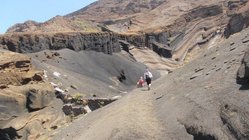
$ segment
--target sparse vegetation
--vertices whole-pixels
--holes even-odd
[[[92,22],[80,19],[75,19],[74,21],[73,19],[73,23],[72,25],[81,30],[87,32],[100,32],[100,30],[97,26],[96,23],[92,23]]]

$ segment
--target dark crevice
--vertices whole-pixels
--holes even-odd
[[[17,129],[12,128],[14,127],[9,127],[11,128],[0,129],[0,139],[3,140],[12,140],[19,139],[22,137],[20,136],[19,136],[16,130]]]
[[[122,71],[121,69],[120,74],[121,75],[117,76],[117,77],[120,82],[124,82],[122,81],[126,80],[126,77],[123,69]]]
[[[187,133],[193,136],[194,140],[217,140],[213,135],[207,134],[204,133],[199,131],[198,129],[193,127],[194,126],[188,126],[184,125],[185,129],[186,129]]]

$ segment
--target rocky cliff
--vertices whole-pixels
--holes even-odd
[[[59,50],[65,48],[67,48],[75,51],[86,50],[94,50],[99,52],[103,52],[107,54],[111,54],[114,52],[120,52],[120,47],[118,43],[118,39],[116,35],[115,34],[107,33],[93,33],[69,32],[67,33],[41,33],[35,34],[31,33],[6,34],[6,35],[0,37],[0,43],[2,47],[14,52],[25,53],[37,52],[48,49],[53,50]]]

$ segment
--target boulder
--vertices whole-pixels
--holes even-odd
[[[245,54],[240,67],[237,73],[237,83],[242,84],[249,84],[249,48],[245,53]]]
[[[29,111],[30,112],[37,110],[39,110],[49,105],[50,102],[55,98],[55,94],[51,91],[44,89],[46,90],[32,89],[27,92],[27,105],[26,103],[27,108]]]

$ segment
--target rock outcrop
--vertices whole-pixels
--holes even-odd
[[[115,34],[103,33],[89,33],[74,32],[70,33],[64,33],[36,34],[31,33],[9,34],[0,37],[0,44],[8,48],[8,50],[15,52],[24,53],[28,53],[37,52],[48,49],[53,50],[59,50],[65,48],[67,48],[75,51],[86,50],[94,50],[99,52],[103,52],[107,54],[111,54],[114,52],[121,52],[120,47],[118,43],[118,39],[116,35]]]
[[[241,63],[242,63],[237,73],[237,83],[244,85],[249,85],[249,51],[248,49],[245,53],[244,57]]]
[[[202,140],[218,140],[249,139],[249,114],[248,110],[249,104],[249,97],[248,90],[238,90],[242,87],[236,83],[236,73],[241,64],[241,61],[249,44],[247,40],[249,29],[243,31],[234,35],[204,52],[199,58],[194,60],[187,65],[178,69],[164,77],[152,82],[152,87],[150,91],[138,88],[116,102],[97,111],[89,114],[84,117],[77,119],[73,124],[66,128],[60,130],[57,134],[53,135],[53,139],[84,139],[86,136],[88,140],[103,139],[157,139]]]
[[[40,135],[40,133],[51,126],[44,126],[45,122],[36,121],[42,118],[47,120],[46,124],[51,124],[55,120],[52,115],[52,114],[45,117],[42,117],[44,109],[51,105],[54,101],[55,97],[54,91],[51,85],[45,80],[43,75],[43,71],[39,71],[34,68],[31,63],[31,58],[24,55],[6,51],[0,51],[0,109],[0,133],[1,139],[14,139],[18,138],[25,139],[24,135],[25,136],[30,139],[34,138]],[[47,110],[46,113],[53,113]],[[62,121],[63,119],[58,116]]]

